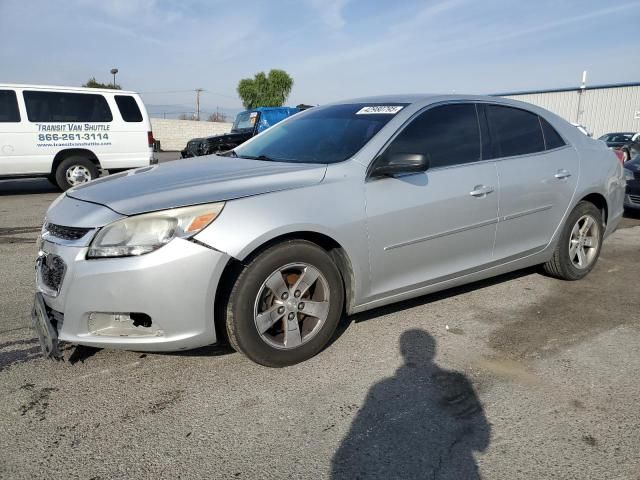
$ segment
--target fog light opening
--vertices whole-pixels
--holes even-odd
[[[133,322],[133,327],[141,327],[150,328],[152,325],[152,321],[150,316],[144,313],[133,312],[129,314],[129,316]]]
[[[88,328],[89,334],[101,336],[126,337],[163,336],[165,332],[152,323],[152,319],[148,314],[140,312],[133,312],[129,313],[119,312],[91,312],[88,317]]]

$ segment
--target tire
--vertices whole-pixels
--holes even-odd
[[[74,186],[76,186],[94,179],[98,178],[99,174],[97,166],[90,160],[81,156],[70,156],[61,162],[58,166],[55,172],[55,183],[64,191]],[[73,181],[70,177],[74,168],[76,172],[81,173],[82,177],[79,175],[75,176],[76,182]]]
[[[594,267],[600,254],[602,243],[604,227],[600,210],[590,202],[580,201],[568,217],[552,257],[543,267],[547,274],[556,278],[572,281],[584,278]],[[590,219],[593,223],[582,237],[580,232],[585,229],[585,219]],[[582,259],[580,256],[581,248],[583,253]],[[572,254],[572,250],[576,252]]]
[[[270,247],[253,258],[242,269],[230,292],[224,313],[226,330],[230,345],[256,363],[270,367],[282,367],[299,363],[313,357],[326,346],[334,334],[343,312],[344,292],[342,277],[337,267],[327,252],[315,244],[302,240],[291,240]],[[301,279],[313,280],[317,272],[317,279],[307,286]],[[263,332],[259,332],[258,325],[265,317],[269,321],[261,324]],[[303,313],[318,309],[312,315]],[[265,316],[259,313],[272,312]]]

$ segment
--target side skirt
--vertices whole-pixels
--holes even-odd
[[[349,315],[390,304],[470,283],[544,263],[548,260],[555,247],[555,242],[541,250],[539,248],[530,250],[517,258],[502,260],[498,263],[484,265],[481,269],[463,272],[435,279],[424,285],[402,292],[393,292],[386,296],[353,306],[349,310]]]

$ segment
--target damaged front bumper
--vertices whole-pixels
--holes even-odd
[[[195,348],[215,343],[214,308],[215,294],[223,271],[230,257],[226,254],[188,240],[176,239],[152,253],[133,257],[86,259],[87,246],[62,245],[49,240],[43,240],[37,267],[37,288],[45,306],[45,313],[49,318],[60,341],[102,348],[116,348],[140,351],[174,351]]]

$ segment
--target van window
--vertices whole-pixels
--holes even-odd
[[[115,100],[123,120],[126,122],[142,122],[143,118],[140,110],[134,97],[130,96],[120,95],[115,95]]]
[[[540,121],[542,126],[546,149],[549,150],[561,147],[567,145],[562,138],[558,133],[544,118],[540,117]]]
[[[546,150],[541,126],[537,115],[531,112],[517,108],[495,105],[488,105],[486,109],[492,137],[497,148],[498,156],[505,157],[536,153]]]
[[[479,128],[475,104],[450,104],[429,109],[414,119],[393,141],[385,154],[402,153],[422,153],[428,157],[431,168],[455,165],[479,161],[481,152]]]
[[[40,91],[23,91],[29,121],[34,122],[87,122],[92,123],[112,121],[112,114],[104,97],[98,94]]]
[[[20,115],[17,102],[17,97],[15,91],[11,90],[0,90],[0,122],[6,123],[11,122],[15,123],[20,122]]]

